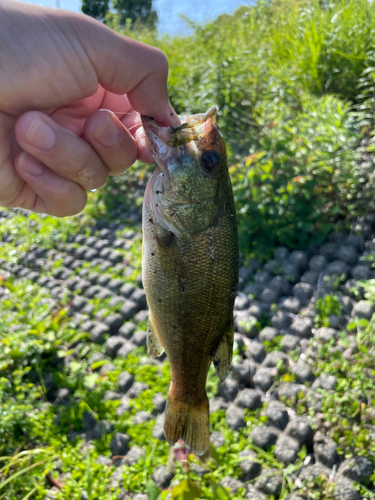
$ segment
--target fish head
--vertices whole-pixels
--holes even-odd
[[[178,126],[172,127],[161,127],[151,118],[143,116],[142,121],[149,145],[158,166],[147,186],[145,198],[158,222],[177,236],[182,235],[193,235],[203,231],[213,223],[223,202],[225,191],[230,184],[227,166],[225,145],[223,137],[216,123],[216,108],[210,108],[206,113],[198,115],[180,117],[182,123]]]

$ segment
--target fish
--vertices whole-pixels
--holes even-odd
[[[149,320],[147,328],[147,343],[149,356],[156,358],[165,351],[170,366],[171,382],[167,399],[164,427],[165,436],[171,447],[181,438],[190,450],[200,457],[209,448],[209,403],[206,392],[206,383],[209,369],[212,362],[221,382],[225,379],[231,363],[233,346],[233,309],[238,284],[239,258],[236,213],[231,182],[228,170],[225,141],[216,121],[217,110],[213,107],[203,114],[179,117],[181,122],[178,126],[162,127],[153,118],[142,116],[142,124],[156,164],[156,169],[147,184],[143,203],[142,279],[149,309]]]

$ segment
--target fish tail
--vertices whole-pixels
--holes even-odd
[[[208,397],[199,405],[190,405],[179,401],[175,399],[169,393],[167,401],[164,429],[165,435],[167,440],[172,447],[180,438],[184,441],[189,449],[197,455],[203,455],[208,448],[210,435],[209,432],[209,408]]]

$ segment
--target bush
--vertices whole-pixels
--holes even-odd
[[[241,7],[231,16],[223,15],[207,25],[193,25],[193,34],[183,38],[157,37],[155,33],[147,31],[125,33],[162,48],[170,62],[170,97],[178,113],[199,113],[214,105],[219,106],[218,120],[227,143],[229,164],[233,181],[238,213],[241,251],[248,253],[257,248],[270,253],[273,246],[281,244],[292,248],[305,247],[312,241],[319,242],[338,224],[347,225],[349,220],[369,210],[369,203],[375,192],[370,167],[364,174],[360,167],[363,153],[356,150],[364,137],[369,155],[373,149],[374,108],[374,56],[372,48],[375,40],[375,5],[364,0],[335,0],[330,3],[318,1],[282,1],[259,2],[251,7]]]
[[[278,63],[287,65],[297,77],[301,85],[306,89],[318,95],[328,93],[336,93],[345,98],[353,99],[357,94],[357,84],[362,72],[366,67],[369,52],[373,49],[375,34],[374,24],[375,12],[374,5],[366,0],[335,0],[331,2],[314,1],[290,2],[285,0],[280,3],[272,2],[271,12],[270,35],[273,56],[277,58]]]
[[[306,94],[301,99],[301,109],[297,112],[288,106],[277,108],[271,103],[265,103],[261,112],[263,124],[258,143],[253,149],[251,154],[231,168],[238,214],[240,235],[244,247],[268,247],[279,244],[294,248],[304,248],[312,241],[320,243],[339,221],[344,222],[348,216],[366,212],[374,189],[367,185],[367,191],[363,189],[368,180],[361,170],[357,149],[358,135],[353,128],[354,122],[349,106],[331,95],[317,100]]]

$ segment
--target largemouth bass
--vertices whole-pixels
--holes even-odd
[[[208,371],[212,360],[221,381],[225,379],[232,359],[233,335],[233,309],[238,279],[238,250],[236,217],[232,189],[228,171],[224,139],[216,123],[216,108],[211,108],[205,114],[181,117],[181,125],[174,127],[162,127],[157,125],[152,118],[142,117],[143,126],[157,166],[147,185],[143,206],[143,282],[149,308],[148,351],[153,358],[159,356],[165,351],[170,364],[171,384],[167,401],[164,430],[167,441],[173,446],[181,437],[192,451],[199,455],[204,454],[209,445],[209,405],[205,388]]]

